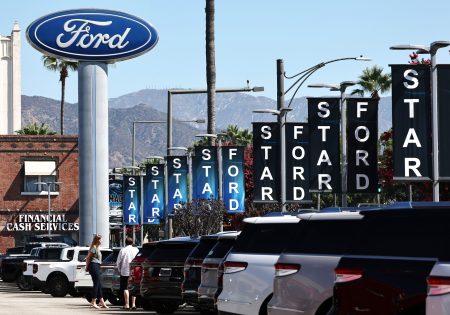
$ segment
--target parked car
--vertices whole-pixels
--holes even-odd
[[[160,314],[170,314],[176,311],[183,302],[181,294],[181,286],[183,279],[183,274],[184,264],[190,253],[198,243],[198,239],[187,237],[182,237],[158,242],[152,254],[145,261],[142,265],[143,271],[143,276],[140,290],[142,298],[148,301],[144,302],[151,304],[154,310]]]
[[[218,311],[222,313],[241,314],[263,314],[266,312],[267,304],[272,295],[274,274],[273,270],[273,266],[276,261],[288,242],[294,238],[300,220],[295,216],[276,216],[274,217],[266,217],[248,218],[244,220],[246,224],[236,241],[224,264],[223,289],[217,300],[217,305]]]
[[[107,257],[103,259],[100,267],[103,293],[104,298],[108,300],[111,304],[116,305],[123,305],[123,298],[119,295],[115,295],[113,291],[113,286],[116,281],[120,282],[120,275],[116,267],[116,263],[120,249],[121,248],[113,248],[111,253]]]
[[[207,255],[203,261],[201,269],[201,282],[198,288],[198,294],[199,308],[205,312],[216,313],[217,309],[216,305],[217,299],[222,290],[223,274],[224,269],[223,265],[227,255],[234,244],[236,239],[241,232],[233,232],[220,235],[216,244]]]
[[[3,281],[8,282],[14,282],[18,280],[22,275],[22,264],[24,260],[32,258],[39,258],[35,256],[32,256],[31,251],[35,248],[66,247],[69,245],[62,243],[32,242],[34,243],[27,243],[24,248],[24,253],[20,255],[10,256],[2,258],[1,263],[1,277]]]
[[[439,261],[434,265],[432,271],[427,279],[428,291],[427,289],[426,308],[426,315],[446,315],[450,313],[450,263],[447,259],[447,261]]]
[[[128,284],[128,288],[131,296],[136,296],[136,304],[141,306],[145,310],[153,310],[151,303],[146,302],[149,300],[142,299],[140,295],[140,284],[142,279],[143,271],[142,265],[145,260],[151,255],[156,247],[157,242],[150,242],[148,243],[144,243],[142,247],[136,256],[130,264],[130,275]],[[117,283],[117,287],[119,287],[121,283]],[[120,294],[119,292],[115,292],[116,295]]]
[[[275,265],[275,274],[273,286],[273,296],[268,304],[268,315],[291,315],[295,314],[316,315],[325,315],[330,311],[332,304],[333,288],[335,277],[335,269],[342,255],[351,253],[354,243],[353,239],[361,226],[360,222],[363,217],[359,212],[340,212],[336,213],[317,213],[300,215],[300,226],[298,237],[292,242],[288,243],[286,249],[280,256]]]
[[[27,242],[29,243],[34,242],[45,242],[49,243],[52,242],[56,242],[68,244],[68,245],[73,247],[78,245],[78,244],[74,239],[67,235],[57,234],[44,234],[42,235],[33,235],[29,237],[28,238]]]
[[[361,233],[353,238],[358,250],[352,255],[342,257],[336,269],[336,279],[334,287],[333,307],[335,314],[352,314],[356,313],[373,314],[424,314],[426,310],[427,286],[427,278],[438,261],[445,262],[450,261],[450,252],[448,246],[450,235],[448,224],[450,220],[450,202],[440,203],[421,202],[396,205],[382,210],[361,212],[363,216]]]

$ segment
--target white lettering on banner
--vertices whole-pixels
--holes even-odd
[[[64,22],[64,30],[66,33],[62,33],[57,36],[56,41],[57,46],[61,48],[66,48],[74,44],[78,47],[85,49],[92,47],[97,49],[101,45],[106,45],[112,49],[124,49],[129,43],[129,41],[124,42],[131,28],[126,28],[122,35],[119,34],[111,35],[107,33],[103,34],[102,33],[92,34],[90,33],[91,29],[91,25],[103,27],[112,25],[112,21],[98,21],[82,19],[72,19]],[[67,38],[68,33],[72,36],[64,42],[63,37]]]
[[[404,162],[405,168],[405,176],[409,177],[410,175],[410,171],[414,172],[415,176],[420,177],[422,176],[418,169],[419,168],[421,163],[419,159],[417,158],[405,158],[405,164]]]
[[[128,217],[128,222],[132,223],[131,222],[137,223],[136,220],[136,216],[133,214],[129,214]]]
[[[202,152],[202,160],[210,160],[211,158],[211,153],[210,149],[203,149]]]
[[[369,178],[367,175],[363,174],[356,174],[356,189],[359,190],[363,190],[368,188],[369,186]],[[360,183],[364,180],[364,185]]]
[[[234,192],[234,193],[238,194],[239,193],[238,190],[238,185],[239,187],[238,183],[234,182],[229,182],[229,192],[230,194]]]
[[[210,165],[203,165],[202,167],[205,171],[205,176],[206,178],[210,176],[209,175],[208,170],[212,168],[211,167]]]
[[[261,138],[267,140],[267,139],[271,139],[272,135],[270,131],[271,131],[271,130],[270,126],[262,126],[261,129]]]
[[[417,147],[421,147],[421,144],[419,140],[416,132],[414,128],[410,128],[405,138],[403,145],[404,148],[408,146],[411,142],[411,144],[415,144]]]
[[[154,189],[157,189],[158,187],[158,183],[161,181],[157,180],[152,180],[153,185]]]
[[[239,207],[239,205],[238,200],[234,199],[229,199],[229,208],[227,208],[231,211],[237,210]]]
[[[227,172],[229,176],[234,177],[236,177],[239,173],[239,168],[235,165],[230,165],[228,168]],[[233,172],[231,171],[234,170]]]
[[[361,107],[364,106],[368,106],[368,102],[357,102],[357,118],[361,118],[361,113],[362,111],[366,111],[367,113],[367,108]]]
[[[237,154],[237,149],[235,148],[230,148],[228,152],[229,152],[229,160],[233,160],[233,156],[236,156]]]
[[[205,184],[202,191],[202,195],[206,193],[207,192],[211,193],[211,194],[213,193],[211,188],[209,184],[210,183],[205,183]]]
[[[328,190],[332,190],[332,188],[330,184],[331,180],[331,175],[329,174],[318,174],[318,186],[319,190],[324,190],[323,187],[324,184]]]
[[[262,180],[266,177],[267,177],[271,180],[273,180],[273,176],[271,174],[269,167],[265,166],[263,170],[262,174],[260,178],[260,180]]]
[[[357,141],[362,142],[366,142],[369,138],[370,137],[370,133],[369,129],[365,126],[358,126],[355,130],[355,137]],[[365,132],[365,135],[362,139],[359,135],[359,131],[361,130]]]
[[[152,203],[156,202],[160,203],[160,198],[159,200],[158,194],[154,194],[152,199],[151,202]]]
[[[182,165],[181,164],[181,159],[179,158],[174,158],[173,161],[173,167],[176,169],[180,169]]]
[[[305,151],[303,147],[301,146],[297,146],[292,149],[292,157],[297,160],[300,160],[304,158],[305,156]],[[299,156],[296,154],[297,150],[300,150],[301,152],[301,154]]]
[[[296,200],[303,200],[305,197],[305,192],[303,188],[301,187],[294,187],[294,195],[293,199]],[[300,192],[300,196],[299,197],[298,192]]]
[[[331,126],[318,126],[317,128],[321,130],[322,132],[322,142],[326,142],[327,141],[326,138],[326,131],[331,129]]]
[[[177,184],[181,183],[180,182],[180,180],[179,180],[181,175],[183,174],[179,173],[173,173],[173,175],[175,178],[176,185]]]
[[[293,168],[293,180],[296,180],[297,178],[297,177],[304,181],[305,179],[304,175],[303,177],[304,169],[303,167],[295,166]]]
[[[404,99],[404,103],[408,103],[409,105],[409,118],[415,118],[414,113],[414,105],[419,102],[419,99]]]
[[[153,219],[155,217],[160,217],[160,209],[158,208],[152,208],[152,215]]]
[[[182,198],[182,196],[181,192],[177,187],[177,190],[176,188],[173,196],[173,199],[178,198],[176,197]]]
[[[331,113],[329,107],[330,105],[326,102],[321,102],[319,103],[318,104],[318,110],[321,112],[318,112],[318,116],[322,118],[326,118],[330,116]]]
[[[273,192],[273,189],[270,187],[261,187],[261,193],[262,199],[263,201],[268,200],[274,201],[272,200],[274,200],[272,196]],[[267,197],[268,199],[265,198]]]
[[[151,172],[153,176],[155,176],[159,175],[159,171],[157,166],[152,166],[151,168]]]
[[[132,210],[136,210],[136,208],[133,201],[131,201],[128,208],[128,211]]]
[[[300,126],[294,126],[294,139],[296,140],[299,138],[296,136],[300,135],[304,134],[303,133],[304,126],[302,125]]]
[[[269,153],[268,151],[272,149],[272,146],[261,146],[261,149],[264,150],[264,159],[267,160],[269,159]]]
[[[324,163],[324,162],[328,164],[330,167],[332,164],[328,154],[326,150],[322,150],[319,157],[317,164],[317,166],[320,166],[320,164]]]
[[[360,161],[361,161],[367,166],[369,166],[367,159],[369,155],[368,151],[364,150],[356,150],[356,165],[359,166],[360,166]]]
[[[418,87],[419,83],[418,79],[414,77],[410,76],[410,74],[412,74],[416,76],[418,76],[418,72],[416,70],[412,69],[407,69],[404,73],[404,78],[412,82],[412,84],[411,84],[407,82],[403,82],[404,86],[408,89],[414,89]]]

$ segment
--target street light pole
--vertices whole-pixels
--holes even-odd
[[[357,82],[353,81],[343,81],[339,84],[332,85],[328,84],[314,84],[308,85],[308,87],[319,88],[328,88],[332,91],[340,91],[341,109],[341,151],[342,156],[341,171],[341,201],[342,207],[347,207],[347,177],[348,172],[347,153],[347,121],[346,117],[347,107],[347,101],[345,93],[347,87],[357,84]]]
[[[437,78],[436,55],[438,49],[446,47],[450,45],[450,41],[435,41],[430,44],[430,46],[422,45],[397,45],[389,47],[392,50],[412,50],[410,49],[418,50],[417,53],[424,54],[430,54],[431,64],[431,75],[432,97],[432,136],[433,140],[432,145],[433,167],[433,201],[439,202],[440,198],[439,191],[439,155],[438,112],[438,95]]]
[[[55,184],[61,184],[61,182],[36,182],[35,185],[44,185],[47,187],[48,201],[48,216],[47,220],[48,228],[48,234],[51,235],[51,184],[57,185]],[[55,190],[56,192],[56,188],[55,186]]]

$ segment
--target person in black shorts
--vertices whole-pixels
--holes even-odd
[[[123,307],[125,310],[130,308],[129,302],[128,279],[130,275],[130,264],[131,262],[137,254],[139,250],[135,247],[133,247],[133,241],[131,237],[127,237],[125,241],[126,246],[120,250],[116,264],[118,270],[120,275],[120,290],[124,292],[124,299],[125,303]],[[137,297],[131,296],[131,308],[136,310],[135,302]]]

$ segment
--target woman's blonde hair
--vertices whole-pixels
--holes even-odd
[[[92,242],[90,246],[90,249],[94,247],[94,246],[97,247],[98,245],[99,240],[103,237],[102,236],[98,234],[96,234],[96,236],[95,234]]]

